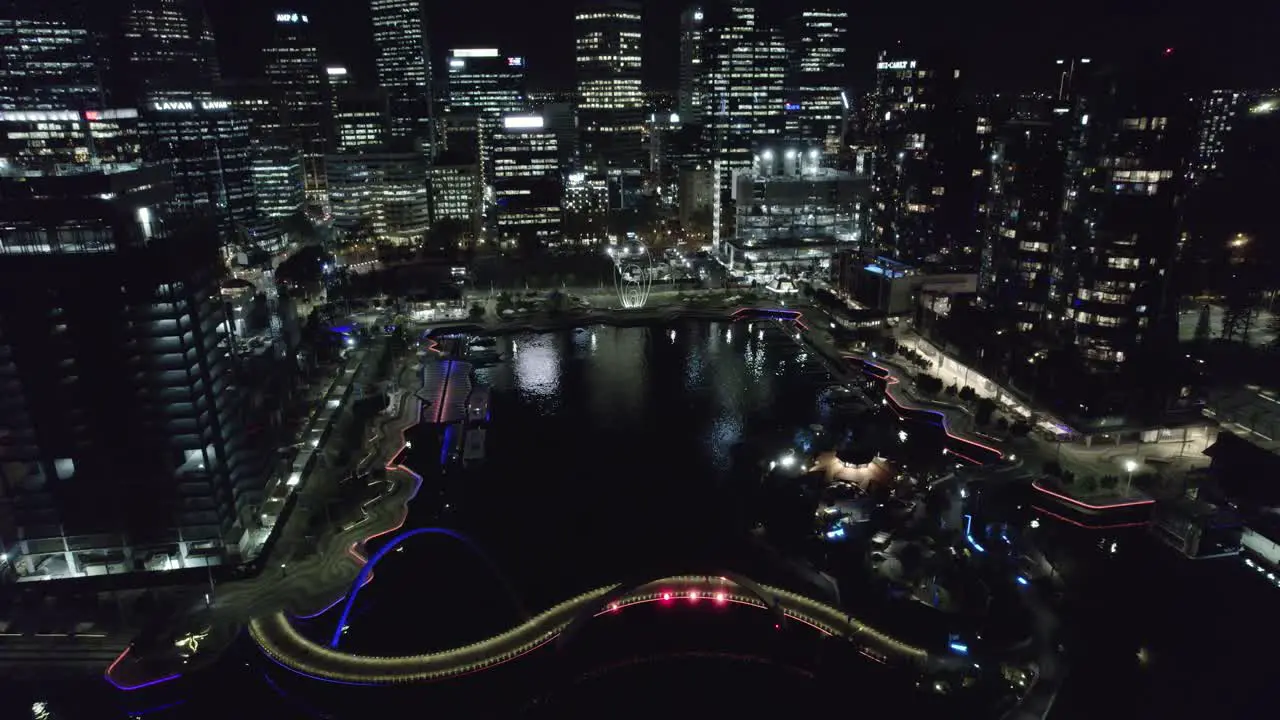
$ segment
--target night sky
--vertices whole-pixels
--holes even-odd
[[[946,2],[926,1],[886,3],[843,1],[851,10],[851,86],[867,87],[877,51],[902,40],[908,48],[953,50],[966,68],[976,89],[1030,90],[1042,85],[1052,75],[1051,62],[1058,55],[1077,53],[1100,57],[1173,47],[1194,67],[1193,88],[1280,86],[1280,53],[1274,47],[1275,28],[1280,27],[1280,3],[1233,0],[1203,3],[1133,0]],[[579,4],[568,0],[429,0],[429,35],[438,70],[448,47],[498,46],[504,53],[526,56],[533,89],[572,88],[572,9]],[[287,0],[278,6],[258,0],[207,0],[226,76],[251,76],[258,73],[258,49],[269,39],[276,10],[306,12],[320,31],[324,61],[345,64],[361,76],[372,80],[372,52],[366,0]],[[675,89],[678,63],[678,14],[689,0],[645,0],[645,77],[650,88]],[[800,3],[762,1],[760,5],[767,16]]]

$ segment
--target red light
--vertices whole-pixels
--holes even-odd
[[[1175,48],[1169,47],[1165,49],[1164,54],[1167,56],[1172,54]]]
[[[699,594],[695,591],[690,591],[688,597],[691,602],[696,602],[699,598]]]
[[[715,598],[717,603],[723,604],[727,601],[727,597],[725,593],[721,592],[716,594]]]
[[[662,599],[665,601],[670,601],[673,595],[669,592],[664,592],[662,595]]]
[[[780,630],[781,628],[780,624],[775,623],[774,628],[776,630]]]
[[[97,111],[85,111],[84,116],[87,121],[96,121],[100,119],[100,113]]]
[[[613,611],[617,611],[619,608],[619,604],[615,602],[610,604],[610,610]]]

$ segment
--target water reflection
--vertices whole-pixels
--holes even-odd
[[[560,365],[561,355],[556,346],[557,335],[549,333],[548,334],[524,335],[512,341],[512,354],[514,366],[516,385],[523,399],[541,405],[550,405],[556,402],[560,389],[561,370]]]

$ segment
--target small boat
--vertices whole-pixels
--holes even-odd
[[[486,430],[482,428],[472,428],[466,434],[462,456],[464,465],[470,465],[481,462],[485,459]]]
[[[486,422],[489,417],[489,410],[490,392],[487,387],[477,386],[472,391],[468,400],[467,414],[469,423],[479,423]]]

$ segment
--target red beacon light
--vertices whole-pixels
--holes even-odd
[[[1164,51],[1164,56],[1168,56],[1172,55],[1174,51],[1174,47],[1167,47]]]
[[[699,598],[699,594],[695,591],[689,591],[688,597],[691,603],[696,603]]]
[[[722,592],[716,594],[715,599],[717,603],[722,604],[727,603],[727,595]]]
[[[673,595],[669,592],[665,592],[663,593],[662,594],[662,600],[665,601],[670,601]]]

